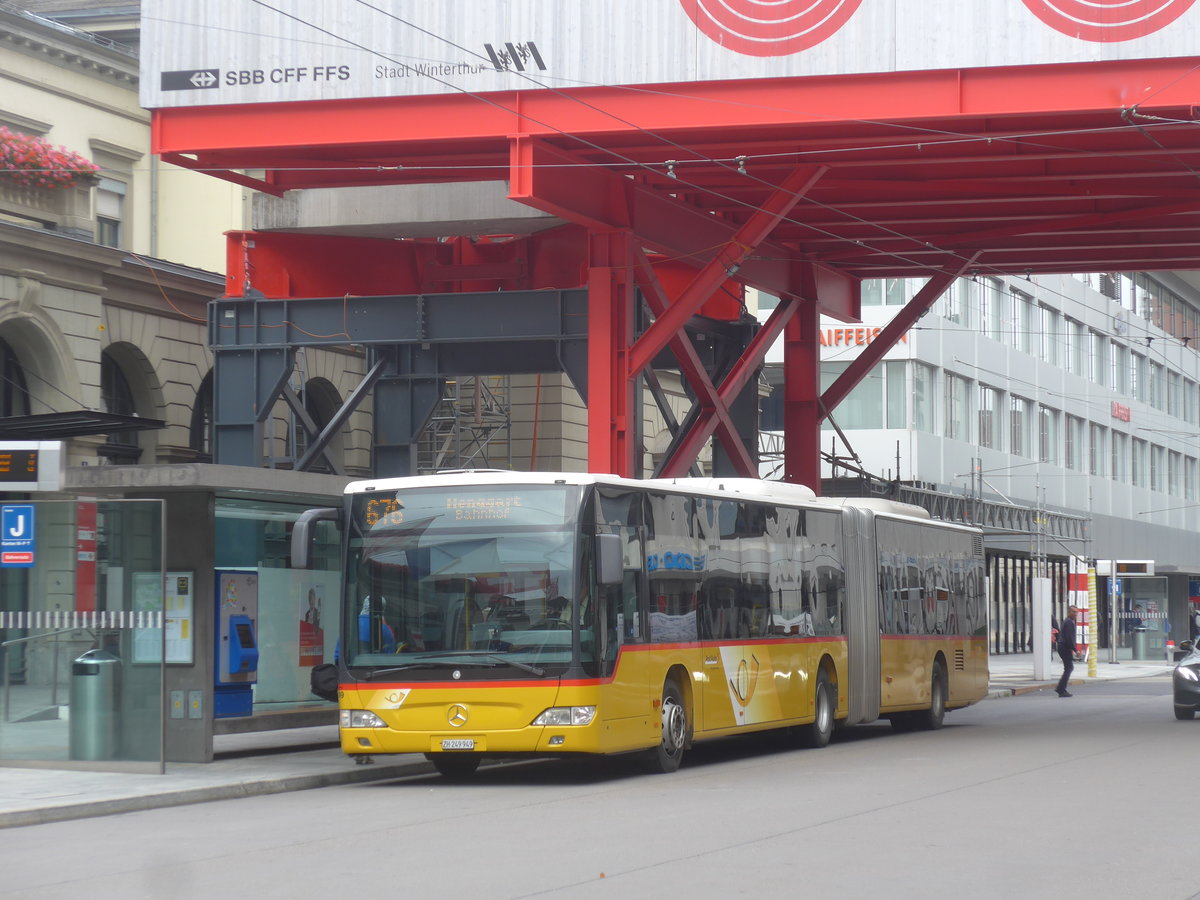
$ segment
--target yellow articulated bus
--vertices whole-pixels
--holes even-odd
[[[446,777],[470,776],[484,756],[641,753],[654,771],[672,772],[695,741],[769,729],[793,728],[809,746],[825,746],[835,727],[889,718],[896,727],[939,728],[945,712],[983,699],[988,683],[982,540],[979,530],[930,520],[920,508],[876,501],[822,500],[800,486],[735,478],[631,480],[599,475],[473,471],[349,484],[344,510],[308,510],[293,529],[293,567],[308,567],[316,522],[337,519],[343,528],[345,575],[337,672],[341,746],[351,756],[423,752]]]

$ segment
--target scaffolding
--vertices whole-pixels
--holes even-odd
[[[446,469],[487,468],[512,468],[511,382],[509,376],[466,376],[447,380],[443,394],[428,424],[418,438],[417,472],[424,474]]]

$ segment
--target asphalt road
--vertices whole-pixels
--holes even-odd
[[[487,767],[468,783],[449,783],[433,775],[12,829],[0,838],[0,898],[322,898],[729,897],[1184,898],[1200,896],[1196,776],[1200,758],[1200,723],[1173,719],[1168,676],[1087,685],[1065,700],[1047,691],[993,700],[950,714],[941,732],[893,733],[885,723],[840,731],[826,750],[798,750],[784,735],[734,740],[695,748],[676,775],[644,775],[630,763],[535,762]]]

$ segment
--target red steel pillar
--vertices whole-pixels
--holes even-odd
[[[632,341],[635,297],[630,236],[625,230],[596,231],[589,234],[588,305],[588,471],[636,478],[642,473],[636,459],[635,392],[636,378],[629,375],[629,349]]]
[[[806,485],[820,494],[820,424],[822,417],[820,406],[820,367],[819,312],[817,303],[810,299],[802,303],[784,328],[784,482]]]

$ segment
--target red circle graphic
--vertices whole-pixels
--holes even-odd
[[[1146,36],[1163,28],[1175,20],[1192,6],[1195,0],[1022,0],[1025,6],[1043,22],[1063,34],[1083,40],[1095,42],[1120,42]]]
[[[685,12],[706,36],[729,50],[748,56],[767,57],[790,55],[821,43],[842,27],[860,6],[862,0],[680,0]]]

